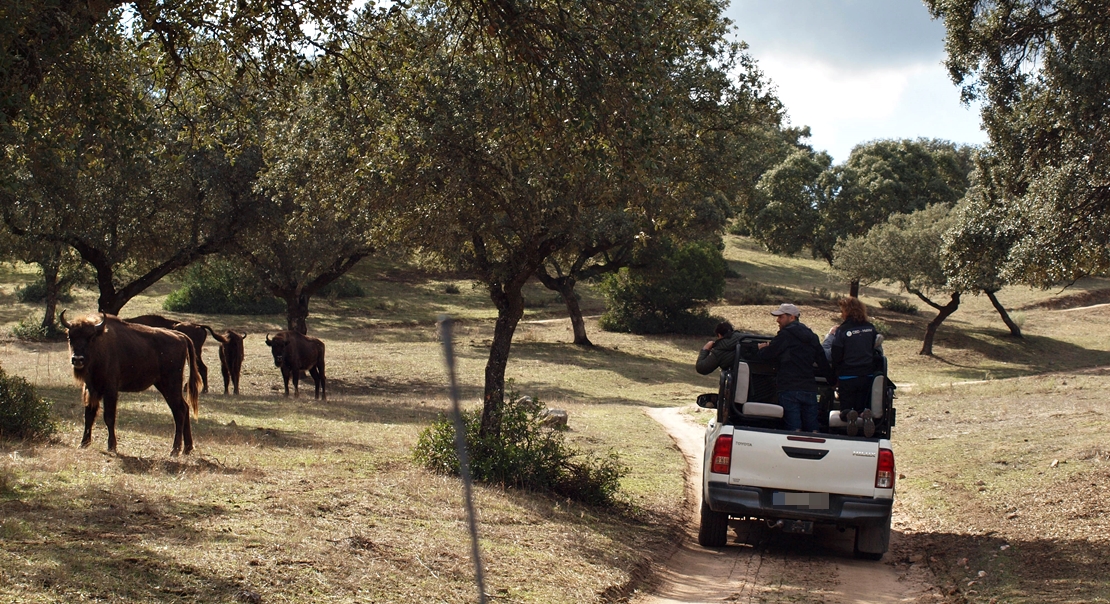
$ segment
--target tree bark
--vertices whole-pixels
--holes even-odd
[[[505,375],[513,336],[524,312],[524,302],[522,291],[524,280],[507,283],[503,288],[494,283],[490,285],[491,295],[498,309],[498,316],[485,373],[485,390],[480,432],[481,437],[500,435],[501,419],[504,403],[504,391]]]
[[[287,328],[303,335],[307,335],[307,317],[309,313],[309,304],[310,296],[303,293],[282,296],[286,303],[287,309]]]
[[[55,330],[55,318],[57,305],[62,285],[59,280],[60,258],[60,253],[56,253],[54,257],[41,264],[45,287],[45,310],[41,327],[44,334],[52,334]]]
[[[583,346],[593,346],[592,342],[588,339],[582,314],[578,299],[574,291],[577,279],[572,276],[551,277],[542,267],[537,273],[537,277],[548,289],[558,292],[562,297],[567,308],[573,331],[573,344]]]
[[[958,309],[960,302],[961,292],[952,292],[950,300],[946,305],[942,306],[931,300],[918,291],[910,290],[927,304],[938,310],[938,315],[928,324],[922,348],[919,355],[933,356],[932,348],[936,332],[939,327],[944,320]]]
[[[996,310],[1000,315],[1002,319],[1009,329],[1011,335],[1017,338],[1023,338],[1020,328],[1011,318],[1004,307],[997,298],[994,291],[983,290],[988,297]]]
[[[860,283],[858,279],[853,279],[850,284],[850,294],[849,292],[850,297],[858,298],[859,296]]]

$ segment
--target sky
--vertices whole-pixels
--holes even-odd
[[[724,14],[735,24],[734,36],[750,45],[748,51],[775,88],[794,126],[810,125],[812,147],[829,152],[836,164],[845,161],[855,145],[875,139],[896,138],[938,138],[966,144],[983,144],[988,139],[981,129],[978,108],[961,105],[959,88],[952,83],[944,66],[944,24],[932,20],[921,0],[732,0]]]

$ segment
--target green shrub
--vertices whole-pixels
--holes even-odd
[[[777,287],[764,285],[757,282],[746,282],[744,286],[730,294],[729,300],[732,304],[739,305],[765,305],[785,301],[784,297],[788,294],[785,289]]]
[[[898,298],[888,298],[888,299],[880,301],[880,306],[884,309],[899,313],[913,315],[918,313],[918,307],[912,303]]]
[[[613,451],[601,457],[586,454],[567,444],[563,433],[545,425],[543,419],[544,404],[527,397],[516,398],[510,393],[504,405],[500,436],[480,437],[481,408],[463,412],[471,475],[475,480],[515,487],[547,492],[592,505],[612,504],[619,489],[619,481],[628,471]],[[414,452],[415,460],[433,472],[459,475],[459,466],[455,443],[454,421],[449,416],[442,416],[420,434]]]
[[[51,415],[52,403],[37,396],[33,386],[21,377],[8,375],[0,368],[0,438],[11,439],[40,439],[49,437],[56,432],[57,426]]]
[[[19,302],[35,304],[45,302],[46,298],[46,283],[41,278],[16,289],[15,294],[16,298]],[[72,284],[64,285],[59,293],[58,302],[70,304],[74,299],[72,293]]]
[[[49,328],[42,328],[42,319],[34,316],[30,316],[18,322],[16,326],[12,329],[12,335],[19,340],[36,342],[59,341],[65,339],[67,333],[56,323]]]
[[[728,266],[718,246],[705,242],[697,242],[683,246],[667,246],[652,261],[639,268],[625,268],[603,279],[599,288],[606,299],[606,310],[598,322],[603,330],[637,333],[683,333],[690,334],[712,332],[713,327],[720,319],[712,317],[704,310],[705,303],[719,298],[723,294]]]
[[[277,314],[286,311],[284,302],[271,296],[249,269],[225,259],[212,259],[189,266],[186,270],[182,280],[182,287],[168,295],[162,307],[167,311],[212,314],[244,314],[248,315]]]
[[[343,275],[319,290],[316,294],[321,297],[331,299],[360,298],[365,297],[366,294],[364,289],[358,281],[346,275]]]
[[[884,338],[889,336],[891,330],[889,325],[885,322],[879,319],[871,317],[869,320],[878,332],[884,336]]]

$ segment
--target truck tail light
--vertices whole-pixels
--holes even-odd
[[[732,435],[720,435],[716,440],[713,447],[710,470],[713,473],[727,474],[730,472],[732,444]]]
[[[891,449],[879,449],[878,461],[875,484],[875,488],[888,489],[893,489],[895,481],[895,468],[894,455]]]

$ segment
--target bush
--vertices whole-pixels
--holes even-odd
[[[170,294],[162,306],[166,311],[212,314],[238,314],[255,315],[284,313],[285,303],[270,295],[249,269],[225,259],[211,259],[186,268],[182,287]]]
[[[884,309],[899,313],[912,315],[918,313],[918,307],[912,303],[898,298],[889,298],[880,302],[880,306]]]
[[[321,297],[331,299],[358,298],[365,297],[366,294],[364,289],[358,281],[346,275],[345,274],[321,289],[316,293]]]
[[[732,304],[739,305],[765,305],[784,301],[787,291],[782,288],[764,285],[757,282],[750,282],[740,289],[730,295],[729,300]]]
[[[449,294],[460,294],[460,288],[456,284],[452,283],[447,283],[444,288],[444,293]]]
[[[40,439],[49,437],[56,432],[57,427],[51,416],[52,403],[38,397],[32,385],[19,376],[9,376],[0,368],[0,438],[11,439]]]
[[[875,318],[870,318],[870,321],[875,328],[878,333],[882,334],[885,338],[889,337],[891,330],[889,325],[885,322],[879,319]]]
[[[620,331],[640,334],[653,333],[683,333],[690,334],[712,332],[713,326],[721,319],[712,317],[704,310],[706,301],[717,299],[723,294],[728,266],[718,246],[705,242],[697,242],[680,247],[668,246],[653,261],[641,268],[626,268],[604,278],[600,287],[606,301],[606,310],[599,321],[600,327],[607,331]]]
[[[15,296],[19,302],[35,304],[45,302],[46,298],[46,286],[45,281],[40,278],[38,280],[16,289]],[[70,304],[74,299],[72,293],[72,284],[63,287],[59,293],[58,302]]]
[[[66,332],[56,323],[49,328],[42,328],[42,319],[32,316],[19,321],[17,325],[12,329],[12,335],[19,340],[36,342],[57,341],[63,340],[66,336]]]
[[[591,505],[612,504],[619,489],[619,481],[628,471],[613,451],[602,457],[585,454],[567,444],[563,433],[543,424],[544,404],[527,397],[517,398],[510,392],[503,408],[501,435],[484,438],[479,437],[481,408],[463,412],[471,475],[475,480],[552,493]],[[442,416],[420,434],[414,452],[416,461],[435,473],[459,475],[459,464],[456,450],[454,421],[449,417]]]

